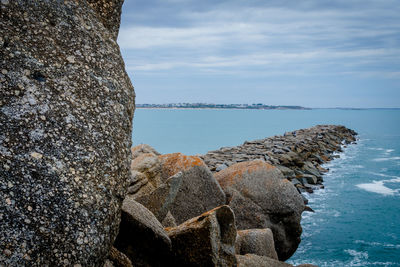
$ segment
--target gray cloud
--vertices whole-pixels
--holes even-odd
[[[265,76],[271,78],[284,75],[288,77],[302,75],[308,77],[318,75],[333,76],[338,75],[351,77],[355,79],[377,77],[391,79],[400,79],[400,6],[397,1],[328,1],[273,1],[201,1],[162,0],[158,1],[125,1],[122,24],[118,40],[125,58],[128,72],[138,75],[158,74],[167,72],[171,75],[183,74],[187,77],[201,73],[212,75],[240,75],[259,79],[262,85]],[[151,88],[156,86],[146,82]]]

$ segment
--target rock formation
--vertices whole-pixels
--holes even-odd
[[[160,222],[156,218],[150,211],[130,197],[126,197],[122,206],[122,215],[119,233],[114,244],[117,249],[129,257],[130,260],[137,266],[162,266],[169,257],[171,249],[171,241]]]
[[[255,254],[261,256],[266,256],[273,259],[278,260],[278,257],[275,249],[274,242],[273,234],[270,229],[266,228],[267,229],[253,229],[241,230],[237,231],[236,243],[235,248],[236,246],[236,254],[244,255],[247,254]]]
[[[235,164],[215,174],[217,180],[223,189],[227,197],[227,204],[235,211],[237,229],[270,228],[273,232],[275,243],[275,247],[280,260],[286,260],[295,252],[300,242],[300,237],[302,230],[300,223],[301,218],[301,214],[304,210],[304,205],[303,200],[295,188],[288,180],[284,179],[280,171],[276,168],[264,161],[259,160],[244,162]]]
[[[236,266],[235,249],[236,230],[235,223],[235,218],[232,210],[227,206],[221,206],[189,220],[178,226],[173,228],[166,228],[169,236],[172,242],[174,257],[174,266]]]
[[[132,119],[134,108],[134,94],[132,85],[124,69],[124,65],[116,40],[118,32],[122,0],[56,1],[42,1],[2,0],[0,14],[0,160],[0,265],[15,266],[53,266],[66,265],[99,266],[103,264],[117,235],[120,218],[120,207],[125,194],[129,173]]]
[[[168,213],[169,215],[168,221],[180,224],[189,219],[197,216],[218,206],[225,204],[225,195],[220,186],[208,168],[201,159],[195,156],[188,156],[178,153],[160,155],[150,147],[143,149],[139,147],[133,148],[135,157],[132,162],[132,173],[135,177],[130,186],[129,192],[134,198],[137,201],[153,212],[159,221],[163,223]],[[143,150],[143,154],[138,152]]]

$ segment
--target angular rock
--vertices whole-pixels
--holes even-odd
[[[141,144],[131,148],[132,158],[133,159],[137,158],[139,155],[144,154],[152,154],[158,156],[161,154],[158,152],[152,147],[146,144]]]
[[[144,175],[139,176],[136,182],[131,184],[132,188],[131,192],[136,197],[147,194],[154,189],[159,187],[165,183],[168,178],[178,173],[178,172],[187,170],[195,166],[206,166],[200,158],[195,156],[189,156],[179,153],[161,155],[148,145],[141,145],[132,148],[133,158],[131,165],[132,173],[139,172]]]
[[[171,246],[171,241],[161,224],[151,212],[143,206],[128,196],[124,201],[122,207],[120,230],[114,244],[117,249],[126,255],[137,266],[163,266],[163,264],[169,261]]]
[[[171,240],[175,259],[175,266],[236,266],[235,249],[236,230],[234,213],[228,206],[224,205],[216,208],[201,215],[191,219],[176,227],[166,229]]]
[[[321,175],[318,170],[311,162],[308,161],[304,163],[303,169],[305,174],[313,175],[318,178],[321,178]]]
[[[304,182],[302,183],[307,183],[313,185],[317,184],[318,180],[316,176],[308,174],[304,174],[302,175],[302,179]]]
[[[240,267],[293,267],[293,265],[270,258],[265,256],[261,256],[253,254],[247,254],[245,255],[236,255],[237,262],[237,266]]]
[[[273,232],[275,243],[275,247],[280,260],[286,260],[295,252],[300,242],[300,237],[302,230],[300,223],[302,213],[304,209],[304,201],[291,182],[283,178],[281,172],[276,168],[260,160],[245,162],[235,164],[215,174],[215,177],[218,181],[226,194],[228,205],[234,210],[238,229],[266,228],[270,228]]]
[[[127,194],[131,195],[135,195],[135,197],[138,197],[151,193],[155,188],[152,183],[149,182],[147,178],[143,173],[133,170],[131,170],[131,172]]]
[[[155,188],[159,186],[163,183],[161,179],[161,174],[162,170],[161,167],[161,163],[158,156],[152,153],[141,153],[134,158],[131,163],[131,171],[135,171],[144,174],[144,177],[140,177],[139,181],[147,181]],[[146,182],[141,182],[144,183]]]
[[[0,82],[0,199],[0,251],[7,250],[9,254],[0,253],[0,263],[9,266],[49,266],[66,265],[99,266],[103,264],[118,232],[121,203],[126,191],[129,174],[132,120],[134,108],[134,94],[132,85],[124,69],[124,64],[116,40],[118,32],[122,0],[102,1],[1,1],[0,14]]]
[[[265,228],[267,229],[253,229],[241,230],[237,231],[236,243],[235,247],[236,251],[236,254],[244,255],[247,254],[255,254],[261,256],[266,256],[270,258],[278,260],[278,257],[275,249],[273,235],[271,229]]]
[[[181,171],[184,171],[196,166],[202,166],[206,167],[205,163],[199,157],[195,156],[188,156],[181,153],[173,153],[171,154],[166,154],[159,156],[159,160],[161,161],[162,169],[162,180],[165,181],[165,180]]]
[[[149,194],[134,199],[152,211],[159,220],[162,222],[169,211],[178,224],[182,223],[185,221],[201,214],[220,205],[224,205],[226,201],[225,195],[217,181],[207,167],[202,165],[193,167],[184,171],[180,172],[166,180],[166,183],[162,185]]]
[[[162,222],[161,222],[164,227],[176,227],[177,225],[176,221],[175,219],[169,211],[168,211],[167,215],[165,217]]]
[[[124,254],[116,249],[115,247],[112,247],[110,251],[109,258],[108,256],[110,263],[111,261],[112,266],[119,267],[133,267],[131,260]]]

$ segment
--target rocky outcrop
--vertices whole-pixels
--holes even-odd
[[[302,230],[300,223],[301,215],[305,207],[302,198],[295,188],[288,180],[284,179],[280,171],[276,168],[264,161],[258,160],[245,162],[235,164],[215,174],[215,177],[223,189],[227,197],[227,203],[233,210],[235,214],[238,229],[266,228],[270,228],[273,232],[275,243],[275,247],[280,260],[286,260],[295,252],[300,242],[300,237]]]
[[[134,107],[134,94],[132,85],[124,69],[124,65],[116,40],[118,32],[122,0],[104,1],[7,1],[1,1],[0,20],[0,156],[1,160],[0,169],[0,265],[13,266],[80,265],[85,266],[102,266],[117,234],[120,217],[120,206],[126,190],[129,173],[132,119]]]
[[[148,191],[158,187],[165,183],[167,179],[181,171],[184,171],[196,166],[202,166],[206,167],[205,163],[198,157],[194,156],[188,156],[181,153],[176,153],[160,155],[158,152],[148,145],[140,145],[132,148],[133,159],[131,165],[131,169],[133,173],[133,177],[130,184],[131,192],[129,193],[135,196],[146,194]],[[144,174],[141,176],[137,176],[137,172]]]
[[[236,231],[234,215],[232,210],[227,206],[221,206],[189,220],[178,226],[173,228],[166,228],[172,243],[174,258],[174,266],[236,266],[235,249],[235,245]]]
[[[137,201],[152,211],[160,222],[165,222],[167,226],[172,223],[180,224],[189,219],[199,215],[218,206],[225,204],[225,195],[217,181],[202,160],[195,156],[188,156],[178,153],[160,155],[155,150],[148,146],[140,146],[132,148],[134,156],[131,166],[132,172],[132,182],[128,191]],[[165,217],[169,214],[168,218]]]
[[[163,266],[163,263],[168,262],[171,249],[171,241],[160,222],[155,217],[152,213],[143,206],[135,201],[131,197],[127,197],[124,201],[122,207],[122,215],[119,233],[114,245],[117,249],[129,257],[135,266]]]
[[[273,235],[272,231],[267,228],[265,229],[253,229],[241,230],[237,231],[236,243],[235,248],[236,246],[236,254],[242,255],[249,254],[255,254],[261,256],[266,256],[273,259],[278,260],[278,257],[275,249]]]
[[[225,204],[225,195],[221,188],[209,170],[204,166],[196,166],[185,171],[180,172],[170,178],[162,185],[150,193],[142,196],[135,199],[153,212],[160,221],[163,221],[169,211],[177,224],[182,223],[187,220],[203,213],[218,206]]]
[[[319,125],[314,127],[285,133],[283,136],[275,136],[259,140],[250,141],[246,141],[243,145],[235,147],[227,147],[211,151],[201,157],[212,172],[217,172],[236,163],[259,159],[279,168],[285,177],[294,183],[300,193],[304,191],[311,192],[316,188],[320,188],[323,181],[322,176],[327,170],[321,167],[321,164],[333,159],[335,157],[334,152],[340,152],[343,144],[349,144],[355,141],[355,136],[357,133],[343,126],[331,125]]]

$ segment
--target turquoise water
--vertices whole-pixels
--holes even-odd
[[[359,132],[358,144],[347,147],[341,157],[326,165],[331,170],[325,177],[325,189],[307,196],[315,213],[304,213],[302,221],[303,229],[302,242],[296,253],[288,262],[298,264],[307,262],[322,266],[400,266],[400,110],[339,110],[333,109],[307,110],[148,110],[138,109],[135,114],[133,139],[135,144],[148,143],[162,153],[181,152],[187,154],[201,154],[220,147],[238,145],[247,140],[259,139],[297,129],[309,127],[318,124],[342,124]]]

